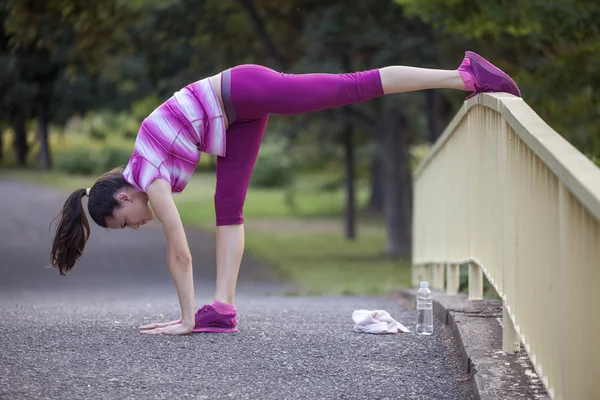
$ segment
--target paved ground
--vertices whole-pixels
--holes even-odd
[[[414,331],[415,311],[401,308],[398,302],[389,299],[356,297],[326,298],[284,297],[285,285],[279,283],[255,260],[245,256],[240,275],[237,303],[240,332],[233,334],[196,334],[183,337],[148,336],[139,334],[138,327],[145,323],[176,318],[178,309],[176,294],[166,268],[163,238],[159,225],[150,223],[140,230],[108,231],[95,227],[85,254],[68,278],[60,278],[56,270],[46,268],[50,246],[49,224],[65,199],[65,194],[0,178],[0,399],[161,399],[165,398],[332,399],[344,398],[369,399],[471,399],[473,387],[468,374],[461,370],[457,342],[443,325],[436,323],[436,334],[428,338],[417,337],[414,333],[382,336],[353,333],[351,315],[356,308],[383,309]],[[191,229],[187,231],[195,263],[196,299],[198,306],[210,300],[214,290],[214,242],[212,237]]]

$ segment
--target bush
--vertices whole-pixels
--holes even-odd
[[[117,113],[111,111],[106,110],[102,111],[95,111],[87,113],[85,117],[76,127],[78,134],[82,134],[92,140],[99,142],[110,142],[111,140],[132,141],[137,135],[141,121],[137,118],[126,111]]]
[[[100,151],[100,153],[97,157],[96,170],[95,172],[100,174],[108,171],[116,167],[121,166],[125,166],[128,162],[132,154],[132,150],[123,148],[115,147],[109,147]]]
[[[56,168],[59,170],[69,174],[82,175],[99,175],[116,167],[126,165],[131,155],[131,151],[127,149],[115,147],[109,147],[97,149],[82,147],[77,147],[70,150],[58,152],[56,156]]]
[[[87,148],[75,148],[67,152],[67,151],[58,152],[55,161],[57,169],[69,174],[86,175],[90,175],[97,172],[98,157],[97,152],[91,150]]]
[[[335,176],[326,179],[321,182],[317,185],[317,190],[323,192],[335,192],[340,190],[344,187],[345,181],[345,176]]]
[[[294,176],[293,172],[293,163],[290,154],[286,153],[283,142],[271,141],[273,142],[265,142],[262,146],[255,166],[250,184],[255,187],[271,188],[276,187],[281,187],[285,186],[291,182]]]

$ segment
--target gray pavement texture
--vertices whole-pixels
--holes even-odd
[[[166,267],[163,235],[159,225],[151,223],[139,230],[107,231],[94,226],[88,247],[79,263],[66,278],[61,278],[56,270],[47,268],[51,236],[49,224],[67,198],[64,193],[0,177],[0,399],[161,399],[184,398],[209,399],[233,398],[246,399],[473,399],[472,378],[461,365],[460,348],[450,329],[437,320],[433,337],[420,337],[415,334],[373,335],[353,333],[351,314],[354,309],[384,309],[414,332],[415,310],[401,306],[397,299],[369,297],[286,297],[287,286],[250,255],[244,256],[236,301],[240,331],[232,334],[196,334],[176,337],[140,335],[139,327],[146,323],[178,318],[177,296]],[[211,235],[192,229],[186,229],[194,260],[197,306],[210,301],[214,291],[214,240]]]
[[[469,300],[467,294],[449,295],[434,290],[434,313],[439,321],[446,324],[458,338],[464,367],[469,371],[473,379],[475,398],[480,399],[525,399],[546,400],[550,398],[529,357],[522,344],[520,350],[515,353],[506,353],[502,351],[502,301],[493,299]],[[401,296],[409,302],[403,304],[408,308],[413,307],[416,300],[416,289],[404,289]]]

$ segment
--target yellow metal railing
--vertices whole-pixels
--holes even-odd
[[[600,294],[596,285],[600,283],[600,169],[553,130],[520,98],[501,93],[479,95],[466,102],[415,172],[413,236],[413,284],[422,279],[431,279],[433,287],[452,294],[458,291],[460,264],[469,264],[469,299],[482,297],[483,272],[503,300],[503,351],[516,352],[522,342],[551,397],[564,400],[600,399],[600,332]]]

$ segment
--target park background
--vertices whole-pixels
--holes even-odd
[[[349,72],[396,64],[456,70],[466,50],[476,51],[510,74],[520,86],[524,100],[554,129],[594,162],[600,165],[600,101],[596,89],[600,83],[600,3],[590,0],[515,1],[435,0],[320,1],[230,0],[109,0],[98,2],[71,0],[4,0],[0,6],[0,174],[63,188],[66,192],[91,186],[97,176],[116,165],[127,164],[140,122],[156,107],[184,85],[238,64],[258,63],[286,73]],[[296,285],[298,294],[382,294],[410,285],[412,194],[411,173],[464,101],[465,93],[441,90],[389,96],[349,107],[298,116],[271,116],[245,205],[247,251],[268,263],[278,274]],[[214,231],[214,157],[204,153],[196,174],[183,194],[175,197],[185,224]]]

